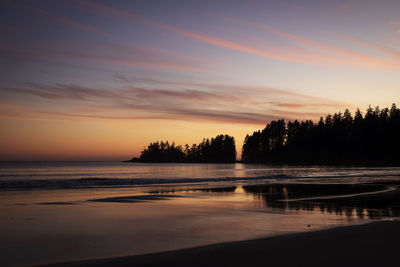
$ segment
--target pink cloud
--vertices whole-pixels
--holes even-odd
[[[400,61],[400,51],[392,49],[382,45],[373,44],[373,43],[365,41],[352,37],[342,35],[338,35],[341,39],[346,40],[354,44],[360,45],[375,51],[378,52],[382,53],[396,61]]]
[[[113,16],[114,18],[127,20],[132,23],[138,23],[153,27],[170,31],[183,36],[216,46],[226,48],[228,49],[256,55],[268,58],[292,62],[311,64],[320,64],[320,62],[292,55],[290,57],[285,54],[287,53],[276,53],[263,49],[256,48],[252,46],[242,44],[221,38],[216,36],[208,35],[169,25],[151,20],[136,14],[124,10],[120,10],[112,7],[97,3],[81,0],[80,3],[90,8],[89,11],[106,16]]]
[[[343,4],[337,9],[340,11],[348,13],[353,13],[355,9],[355,7],[351,4]]]
[[[317,64],[318,63],[310,60],[293,57],[289,57],[282,54],[273,53],[269,51],[265,50],[261,50],[253,47],[244,45],[213,36],[197,33],[179,28],[165,25],[162,26],[162,27],[169,30],[188,37],[213,45],[230,49],[260,56],[268,58],[276,59],[280,60],[293,62],[313,64]]]
[[[214,36],[200,33],[154,21],[133,13],[124,10],[120,10],[109,6],[84,0],[79,2],[90,8],[90,11],[106,16],[112,16],[119,19],[124,19],[134,23],[139,23],[173,32],[183,36],[216,46],[273,59],[291,62],[319,65],[327,65],[327,63],[352,65],[364,67],[375,67],[384,68],[399,67],[398,65],[384,60],[335,46],[322,42],[301,36],[289,33],[267,26],[244,21],[242,20],[229,18],[230,20],[256,28],[260,30],[275,34],[284,38],[291,40],[304,47],[304,49],[297,49],[293,47],[285,50],[260,49],[250,45],[246,45]],[[344,10],[352,10],[355,8],[349,5],[343,5]],[[307,51],[309,48],[313,52]],[[328,53],[329,55],[323,54]],[[319,53],[314,52],[319,51]]]
[[[263,32],[270,33],[294,42],[291,47],[285,49],[286,54],[292,53],[322,65],[330,63],[337,64],[355,65],[364,67],[395,68],[400,67],[398,64],[389,61],[374,57],[350,50],[339,47],[331,44],[306,37],[286,32],[267,25],[251,22],[244,20],[221,15],[218,15],[219,18],[235,23],[247,26]],[[302,49],[295,48],[294,46],[300,46]],[[313,51],[311,53],[307,50]]]

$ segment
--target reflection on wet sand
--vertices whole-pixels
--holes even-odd
[[[227,187],[210,187],[190,188],[178,188],[166,189],[152,190],[148,193],[153,194],[163,194],[181,192],[189,193],[196,192],[236,192],[234,191],[238,188],[235,186],[231,186]]]
[[[85,201],[94,202],[130,203],[133,204],[137,203],[184,198],[196,197],[198,193],[206,194],[210,197],[234,201],[243,201],[246,195],[254,196],[252,201],[266,208],[277,209],[282,212],[289,211],[300,211],[317,212],[333,214],[340,216],[375,219],[383,217],[395,217],[400,216],[400,191],[398,182],[385,182],[380,183],[338,184],[297,183],[265,184],[236,186],[204,187],[174,187],[166,189],[158,189],[156,188],[141,194],[89,199]],[[41,202],[36,204],[45,205],[67,205],[84,203],[84,201],[70,202],[53,201],[51,202]]]
[[[158,194],[162,195],[180,192],[189,194],[198,192],[213,193],[228,193],[223,196],[228,197],[229,193],[242,194],[251,195],[254,197],[254,201],[267,208],[278,209],[283,212],[288,210],[297,211],[319,212],[333,214],[340,216],[375,219],[385,217],[396,217],[400,216],[400,183],[396,181],[385,181],[381,183],[353,183],[349,184],[309,183],[282,183],[247,185],[240,186],[187,188],[176,188],[153,190],[148,193],[153,194]]]
[[[88,201],[99,202],[110,202],[129,203],[133,203],[146,201],[161,200],[165,200],[165,199],[181,197],[182,196],[176,195],[164,195],[150,194],[148,195],[140,195],[128,196],[112,197],[95,199],[91,199]]]
[[[376,183],[342,184],[292,183],[274,183],[265,184],[234,184],[230,183],[174,185],[168,187],[108,188],[103,189],[49,190],[6,192],[1,196],[3,203],[0,207],[0,221],[2,232],[0,257],[7,263],[17,265],[38,264],[91,258],[133,255],[225,242],[250,239],[287,233],[308,231],[341,225],[358,224],[371,219],[400,215],[399,185],[394,182]],[[14,254],[16,246],[24,253],[24,257]],[[381,191],[393,187],[392,191]]]
[[[400,192],[397,181],[392,183],[378,184],[308,184],[304,183],[294,184],[247,185],[242,187],[246,193],[254,195],[256,201],[257,201],[266,207],[283,210],[294,210],[313,211],[317,209],[321,212],[333,213],[337,215],[351,217],[356,216],[361,219],[365,217],[373,219],[384,217],[400,216]]]

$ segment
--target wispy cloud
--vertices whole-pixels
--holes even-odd
[[[25,83],[18,87],[0,89],[10,94],[22,94],[41,98],[51,102],[60,102],[65,109],[59,112],[45,106],[31,108],[40,119],[49,116],[53,118],[74,119],[113,119],[130,120],[148,119],[191,120],[213,121],[246,124],[261,125],[272,119],[283,118],[288,119],[310,117],[316,120],[328,106],[336,109],[346,107],[345,103],[343,103],[272,88],[258,88],[223,85],[201,84],[180,84],[181,89],[174,90],[159,88],[150,89],[133,85],[115,88],[93,88],[70,84],[55,84],[50,86],[41,84]]]
[[[16,25],[11,25],[4,23],[0,23],[0,32],[26,32],[29,30],[20,27],[14,26]]]
[[[347,13],[353,13],[355,9],[354,5],[347,3],[343,3],[345,4],[341,4],[338,8],[339,11]]]
[[[400,25],[400,22],[392,20],[391,20],[386,23],[389,25],[397,26]]]
[[[387,24],[397,28],[399,26],[400,24],[400,22],[399,21],[391,20],[387,22]],[[400,29],[397,29],[396,32],[396,33],[400,34]]]
[[[104,16],[112,16],[113,18],[120,19],[137,24],[137,23],[165,30],[212,45],[255,55],[278,60],[293,62],[311,64],[320,64],[319,62],[314,60],[300,57],[293,55],[289,56],[285,53],[277,53],[270,51],[267,49],[260,49],[250,45],[243,44],[218,37],[197,32],[155,21],[133,13],[128,11],[122,10],[109,6],[84,0],[79,1],[79,2],[89,8],[91,12],[95,12]]]
[[[205,43],[221,47],[230,49],[231,50],[239,51],[260,56],[267,58],[275,59],[292,62],[312,64],[318,64],[318,62],[310,60],[297,57],[289,57],[283,54],[279,54],[271,52],[267,50],[261,50],[254,47],[248,45],[244,45],[224,39],[217,37],[194,32],[179,28],[165,25],[162,26],[162,27],[169,30],[174,32],[188,37],[194,39],[201,41]]]
[[[11,4],[17,8],[22,9],[28,12],[48,21],[52,23],[59,24],[64,26],[70,28],[80,31],[92,34],[99,35],[106,38],[110,39],[114,38],[110,34],[102,30],[89,25],[86,25],[63,17],[57,16],[53,14],[42,9],[36,7],[32,7],[24,4],[18,3]]]
[[[303,49],[297,49],[296,54],[313,61],[322,64],[324,63],[354,65],[366,67],[383,68],[393,68],[391,67],[399,68],[400,64],[386,60],[350,50],[324,42],[284,31],[267,25],[252,22],[223,15],[218,15],[219,18],[242,25],[270,34],[274,34],[292,42],[292,47],[300,47]],[[287,50],[290,52],[293,48]]]
[[[56,45],[44,48],[32,46],[28,48],[8,45],[0,45],[0,54],[6,58],[47,62],[51,62],[61,64],[94,64],[99,63],[109,65],[116,65],[134,67],[162,69],[184,71],[204,72],[205,68],[201,66],[205,64],[204,59],[198,61],[194,58],[180,58],[173,53],[169,53],[168,51],[154,48],[131,45],[128,46],[111,43],[100,44],[98,43],[82,43],[76,42],[60,44],[58,46],[56,41]],[[93,52],[100,49],[101,53]]]
[[[36,60],[51,62],[58,62],[62,64],[66,63],[70,65],[77,62],[87,62],[137,67],[175,70],[182,71],[197,71],[202,72],[206,69],[200,66],[216,60],[202,57],[189,56],[179,53],[149,46],[140,46],[132,44],[121,44],[118,39],[101,29],[47,11],[41,8],[30,6],[24,3],[10,2],[10,6],[23,10],[29,15],[33,15],[52,23],[64,26],[71,29],[104,37],[107,42],[99,43],[84,44],[76,42],[66,41],[57,43],[56,41],[47,41],[55,44],[51,46],[47,42],[35,47],[23,45],[21,48],[13,44],[7,47],[7,42],[3,43],[0,50],[7,58],[14,57],[21,59]],[[139,16],[135,16],[123,10],[118,10],[99,4],[88,1],[82,1],[85,5],[94,6],[98,10],[109,12],[117,17],[133,19],[137,21],[144,20],[148,25],[151,21]],[[98,51],[99,46],[102,52],[97,54],[93,51]],[[86,49],[81,49],[84,45]],[[92,49],[94,45],[97,49]]]
[[[0,104],[0,118],[7,119],[38,120],[51,120],[84,121],[89,119],[112,120],[176,120],[199,121],[209,121],[228,123],[233,123],[257,125],[263,125],[268,121],[281,118],[276,116],[258,113],[246,113],[230,111],[204,110],[196,110],[181,108],[172,109],[168,111],[168,113],[163,112],[155,113],[148,115],[138,115],[104,114],[103,113],[95,114],[86,113],[81,111],[77,112],[65,112],[47,111],[39,109],[28,108],[15,105],[10,105],[4,106]]]
[[[340,47],[324,42],[302,36],[290,33],[265,25],[254,23],[236,18],[222,17],[236,23],[239,23],[267,33],[277,35],[293,42],[291,47],[284,49],[275,49],[269,46],[263,46],[267,48],[261,49],[257,46],[235,42],[236,41],[229,40],[216,36],[201,33],[178,27],[155,21],[125,10],[121,10],[110,6],[85,0],[81,0],[80,3],[88,8],[89,11],[106,16],[112,16],[113,18],[120,19],[137,24],[141,24],[165,30],[208,44],[215,46],[277,60],[300,63],[318,65],[352,65],[364,67],[381,68],[400,68],[399,64],[393,62]],[[341,11],[349,12],[353,12],[355,7],[345,4],[340,7]]]
[[[365,47],[374,51],[382,54],[394,61],[400,62],[400,51],[392,49],[380,44],[377,44],[365,41],[352,37],[341,35],[335,35],[342,39],[351,42],[351,43]]]

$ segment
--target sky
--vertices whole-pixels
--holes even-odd
[[[62,1],[40,0],[30,1],[0,0],[0,160],[122,160],[137,156],[148,143],[159,140],[168,140],[177,144],[198,143],[204,138],[226,133],[235,137],[239,156],[244,137],[256,130],[263,129],[268,121],[282,118],[286,120],[305,119],[318,120],[320,116],[348,109],[353,112],[358,108],[364,110],[369,106],[390,107],[392,103],[400,104],[400,1],[257,1],[168,1],[112,1],[78,0]]]

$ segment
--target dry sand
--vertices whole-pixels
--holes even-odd
[[[167,252],[117,258],[61,263],[54,266],[179,266],[289,266],[400,266],[400,221],[382,221],[356,226],[349,226],[311,232],[286,235],[254,240],[218,244]]]

